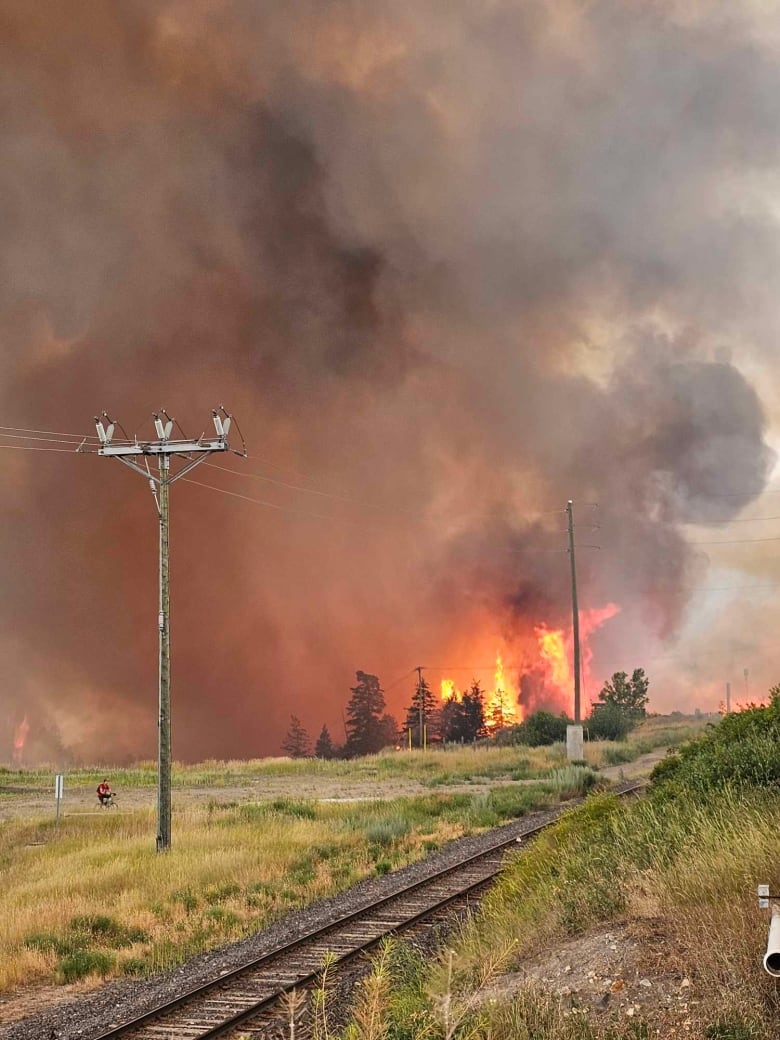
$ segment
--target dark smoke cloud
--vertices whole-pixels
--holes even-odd
[[[254,460],[234,467],[340,496],[324,497],[201,468],[196,479],[288,509],[277,511],[181,483],[173,491],[174,752],[182,758],[270,753],[278,747],[291,713],[336,732],[355,669],[376,670],[387,684],[417,663],[526,643],[535,623],[566,624],[568,590],[562,508],[573,497],[583,546],[579,561],[584,600],[595,606],[616,599],[623,611],[595,641],[604,662],[630,668],[655,644],[690,628],[690,587],[707,579],[707,558],[685,541],[686,524],[722,525],[761,492],[773,463],[768,420],[754,385],[774,351],[776,243],[772,190],[778,155],[776,25],[750,5],[713,5],[704,18],[686,3],[447,3],[269,3],[218,0],[40,5],[0,0],[0,225],[0,338],[3,420],[8,426],[87,432],[90,416],[105,406],[133,432],[161,404],[196,433],[222,400],[238,415]],[[156,546],[153,508],[143,482],[106,459],[0,450],[4,486],[0,574],[6,742],[27,712],[31,756],[128,759],[155,754]],[[410,692],[399,684],[390,705],[400,710]]]

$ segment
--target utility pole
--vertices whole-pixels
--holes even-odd
[[[725,706],[726,714],[730,714],[731,710],[731,683],[727,681],[726,686],[726,699]]]
[[[175,420],[163,409],[152,416],[158,440],[139,441],[137,437],[114,441],[113,436],[118,423],[112,421],[104,411],[95,421],[99,442],[98,455],[115,458],[147,479],[156,505],[159,521],[159,701],[158,724],[158,809],[156,847],[159,853],[171,847],[171,714],[169,535],[169,486],[200,464],[212,453],[230,451],[228,436],[232,417],[221,406],[211,414],[217,437],[188,439],[179,426],[182,439],[171,439]],[[158,475],[150,470],[149,459],[157,457]],[[171,458],[179,460],[182,464],[171,476]],[[245,449],[234,454],[246,456]]]
[[[580,652],[579,617],[578,607],[576,573],[573,512],[573,503],[570,499],[567,504],[569,550],[571,570],[573,633],[573,662],[574,684],[574,721],[576,725],[581,722],[580,687],[581,679]]]
[[[424,699],[424,691],[422,675],[423,666],[419,666],[415,669],[418,674],[418,697],[419,719],[419,747],[424,751],[424,730],[425,722]]]

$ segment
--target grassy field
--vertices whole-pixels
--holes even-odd
[[[659,767],[649,799],[627,804],[608,794],[594,794],[519,854],[473,918],[433,964],[399,942],[387,946],[363,990],[347,1038],[510,1040],[644,1040],[688,1036],[703,1040],[776,1040],[780,1004],[776,984],[761,968],[769,917],[756,908],[756,884],[767,881],[775,892],[780,879],[776,840],[780,825],[780,690],[770,706],[732,716]],[[590,949],[602,951],[589,963],[606,978],[604,935],[614,948],[625,939],[630,974],[588,991],[585,971],[573,990],[569,984]],[[545,964],[543,982],[533,982],[533,965]],[[621,995],[633,979],[633,996],[621,1004]],[[557,970],[555,950],[565,951]]]
[[[590,770],[570,766],[531,786],[498,785],[488,793],[460,794],[433,793],[420,797],[344,804],[282,799],[269,802],[197,805],[177,815],[174,847],[162,857],[153,848],[154,819],[150,812],[67,817],[55,837],[52,822],[8,821],[1,829],[0,863],[3,879],[3,912],[0,922],[0,991],[46,978],[68,981],[90,974],[151,973],[163,970],[201,951],[258,930],[291,909],[339,891],[366,877],[384,873],[425,855],[450,838],[487,828],[582,791],[595,777]]]
[[[344,779],[353,782],[399,779],[434,786],[500,778],[518,779],[533,778],[566,761],[563,744],[534,748],[521,746],[503,747],[482,743],[474,746],[451,745],[446,748],[432,747],[422,754],[418,749],[394,751],[348,760],[270,758],[244,761],[208,761],[192,765],[174,764],[172,780],[174,788],[229,787],[273,777],[317,781],[324,779]],[[594,768],[619,765],[657,748],[676,746],[701,732],[714,717],[658,716],[646,719],[622,742],[597,741],[585,744],[585,761]],[[67,784],[78,786],[95,786],[108,771],[117,788],[153,788],[157,781],[157,763],[143,762],[130,767],[116,767],[109,764],[67,769]],[[51,785],[53,773],[63,769],[52,765],[35,769],[0,767],[0,786],[37,788]]]
[[[420,752],[392,752],[347,762],[278,759],[175,767],[175,790],[204,789],[207,798],[182,804],[174,814],[174,847],[163,857],[154,853],[154,809],[67,814],[55,833],[49,795],[45,796],[46,814],[5,819],[0,825],[0,868],[3,880],[3,913],[0,919],[0,993],[41,980],[69,981],[91,975],[146,974],[164,970],[197,953],[258,930],[291,909],[340,891],[364,878],[386,872],[425,855],[452,838],[489,827],[583,791],[594,779],[593,769],[566,766],[564,748],[460,748]],[[624,745],[588,745],[586,759],[596,767],[623,762],[661,745],[676,744],[704,726],[704,720],[648,719]],[[122,793],[138,788],[152,795],[157,770],[146,763],[127,770],[96,768],[68,772],[67,789],[82,786],[92,799],[94,785],[107,771]],[[51,770],[2,770],[0,781],[9,800],[51,784]],[[301,797],[301,792],[319,791],[327,778],[364,786],[373,796],[339,803]],[[285,795],[232,797],[240,785],[270,777],[285,778]],[[416,794],[385,797],[405,784]]]

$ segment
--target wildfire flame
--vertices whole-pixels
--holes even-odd
[[[485,724],[488,731],[493,732],[506,726],[514,725],[523,719],[523,713],[517,699],[518,695],[506,678],[500,652],[496,659],[496,669],[494,675],[494,688],[485,694]],[[441,684],[441,696],[443,701],[454,700],[459,703],[462,699],[462,693],[458,691],[453,679],[442,679]]]
[[[462,697],[461,693],[456,690],[454,680],[448,679],[443,679],[441,682],[441,697],[443,701],[452,700],[459,702],[461,701]]]
[[[494,689],[488,696],[486,700],[485,719],[486,727],[491,733],[506,726],[516,725],[522,719],[522,714],[517,699],[517,691],[511,691],[505,675],[501,655],[497,654],[494,678]]]
[[[497,654],[493,689],[485,692],[485,719],[487,730],[495,732],[505,726],[514,725],[523,720],[530,704],[557,704],[556,712],[564,705],[571,704],[574,686],[572,672],[572,633],[564,629],[554,629],[541,622],[532,628],[537,647],[530,659],[524,657],[515,670],[518,674],[518,687],[514,686],[506,677],[501,653]],[[590,636],[607,621],[620,611],[620,606],[609,602],[604,607],[580,611],[581,663],[584,685],[588,687],[593,653],[587,642]],[[443,679],[441,683],[441,696],[443,701],[454,700],[458,702],[463,698],[452,679]],[[524,692],[526,677],[536,688],[536,692],[522,695],[529,698],[525,708],[520,702],[519,676],[522,675]]]
[[[15,761],[20,761],[25,743],[29,730],[29,725],[26,714],[22,721],[16,729],[13,742],[13,756]]]
[[[538,624],[534,629],[545,674],[545,684],[556,690],[568,701],[573,689],[573,681],[571,665],[572,656],[571,637],[561,629],[552,630],[543,624]],[[620,607],[612,602],[603,607],[580,612],[580,633],[582,649],[582,669],[584,681],[587,685],[590,675],[589,670],[593,655],[591,648],[587,645],[588,638],[607,621],[620,611]]]
[[[534,633],[537,639],[541,660],[547,664],[548,678],[556,688],[563,690],[569,688],[571,684],[571,674],[566,647],[566,643],[563,630],[550,630],[543,624],[534,627]]]

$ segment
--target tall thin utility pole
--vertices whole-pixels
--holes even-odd
[[[424,727],[425,723],[424,700],[424,691],[422,675],[423,666],[419,666],[415,669],[418,674],[418,697],[419,719],[419,747],[424,750]]]
[[[171,847],[171,708],[170,685],[170,623],[169,538],[169,492],[170,460],[167,455],[161,453],[158,460],[159,478],[159,614],[158,620],[159,634],[159,708],[158,731],[158,830],[156,842],[158,852]]]
[[[159,853],[171,847],[171,701],[170,622],[169,533],[169,486],[188,473],[213,453],[231,451],[227,440],[232,417],[221,407],[212,413],[216,438],[187,439],[183,434],[182,439],[171,440],[174,422],[164,409],[152,416],[158,440],[125,439],[114,441],[114,431],[119,424],[112,421],[105,412],[95,419],[99,442],[98,455],[115,458],[147,479],[157,508],[159,523],[159,609],[158,613],[159,647],[158,772],[158,812],[156,846]],[[158,474],[152,473],[148,460],[157,456]],[[171,475],[171,458],[179,459],[181,466]],[[234,454],[246,455],[246,450]]]
[[[571,571],[573,632],[573,662],[574,684],[574,723],[578,725],[581,721],[580,693],[581,685],[580,650],[579,619],[576,574],[574,533],[573,510],[573,500],[568,500],[566,510],[568,518],[568,534]]]
[[[726,699],[725,706],[726,714],[730,714],[731,710],[731,683],[727,681],[726,686]]]

